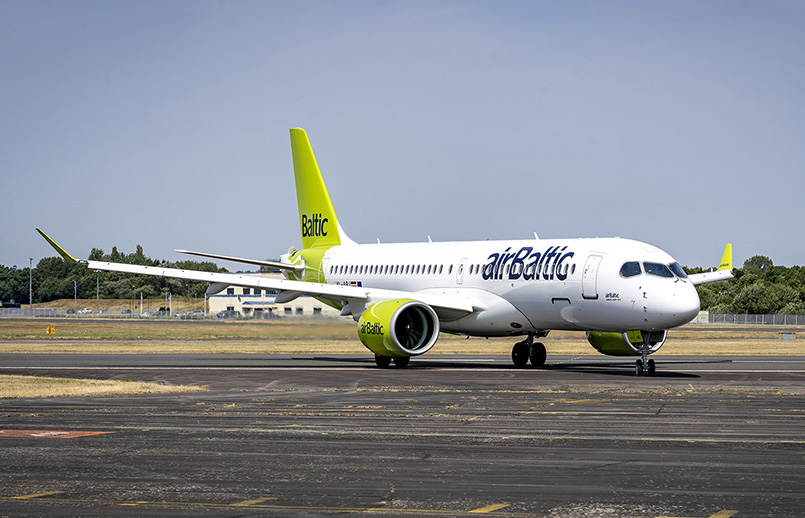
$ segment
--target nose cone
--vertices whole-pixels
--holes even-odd
[[[680,315],[684,318],[686,323],[697,317],[700,310],[700,301],[698,293],[692,283],[688,282],[686,284],[686,288],[680,296],[681,302]]]
[[[696,318],[700,310],[700,301],[696,290],[692,283],[683,281],[677,281],[675,289],[671,291],[669,298],[665,300],[664,316],[669,322],[669,327],[674,327],[686,324]]]
[[[699,297],[692,283],[681,280],[673,281],[662,279],[666,282],[661,286],[653,286],[658,289],[649,291],[650,296],[643,307],[644,311],[644,325],[650,330],[665,330],[683,325],[697,317],[700,307]]]

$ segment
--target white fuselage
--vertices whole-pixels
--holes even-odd
[[[413,292],[467,297],[478,310],[467,316],[440,314],[442,330],[480,336],[498,336],[545,332],[552,329],[626,332],[630,330],[657,331],[671,328],[690,322],[699,312],[699,299],[693,284],[682,275],[648,273],[656,264],[670,266],[676,262],[669,254],[651,245],[633,240],[615,238],[597,239],[569,239],[381,244],[334,246],[325,255],[321,268],[327,283]],[[639,263],[637,271],[624,276],[622,270],[625,263]]]

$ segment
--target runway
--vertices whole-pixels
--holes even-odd
[[[413,360],[409,369],[377,369],[369,356],[241,355],[46,355],[0,354],[0,372],[209,385],[209,392],[173,395],[0,401],[1,429],[15,433],[0,433],[0,514],[19,516],[335,516],[349,513],[385,516],[418,516],[653,517],[802,516],[805,488],[805,359],[798,357],[655,356],[658,362],[657,377],[635,377],[631,360],[594,356],[550,356],[547,369],[512,369],[506,356],[429,356]]]

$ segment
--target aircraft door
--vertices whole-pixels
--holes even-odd
[[[466,267],[466,264],[468,260],[467,258],[462,258],[457,268],[456,273],[456,281],[459,285],[463,284],[464,275],[464,271]]]
[[[582,296],[586,299],[598,299],[597,286],[598,269],[602,258],[600,255],[590,255],[585,264],[582,277]]]

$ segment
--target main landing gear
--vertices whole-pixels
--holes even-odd
[[[403,368],[407,367],[410,361],[410,357],[406,356],[400,357],[396,357],[392,358],[387,356],[382,356],[375,353],[375,362],[377,366],[381,368],[385,368],[389,367],[392,360],[397,368]]]
[[[529,360],[534,367],[542,367],[545,362],[547,353],[544,344],[538,342],[534,344],[534,334],[529,334],[526,340],[516,343],[512,349],[512,360],[515,367],[522,368],[526,366]]]

